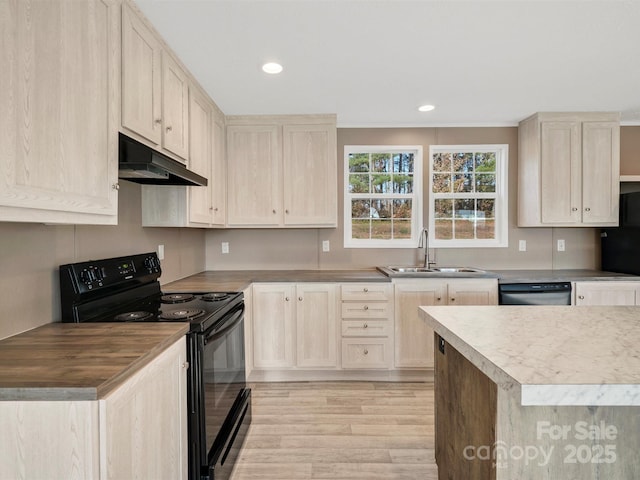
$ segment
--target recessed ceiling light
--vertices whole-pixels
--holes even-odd
[[[435,106],[426,104],[428,105],[423,105],[417,108],[421,112],[426,112],[431,111],[435,109]]]
[[[277,74],[281,72],[282,72],[283,68],[280,64],[274,62],[271,62],[267,63],[262,66],[262,70],[266,73],[273,74]]]

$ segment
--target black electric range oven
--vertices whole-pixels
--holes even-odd
[[[244,298],[241,292],[166,293],[161,291],[158,279],[161,274],[160,262],[155,252],[136,255],[63,265],[59,267],[62,317],[62,322],[146,322],[151,330],[155,322],[189,322],[190,330],[187,336],[187,353],[189,360],[187,387],[188,398],[189,480],[223,480],[229,477],[251,421],[251,391],[246,385],[244,345]]]

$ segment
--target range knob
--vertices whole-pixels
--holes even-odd
[[[158,272],[160,269],[159,261],[153,256],[149,256],[144,260],[144,264],[147,269],[151,272]]]

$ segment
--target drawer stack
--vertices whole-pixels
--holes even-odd
[[[393,318],[392,285],[383,283],[341,284],[341,306],[342,356],[342,369],[391,369],[391,361],[393,356],[392,347]]]

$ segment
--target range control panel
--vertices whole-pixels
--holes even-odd
[[[161,266],[156,252],[144,253],[127,257],[121,257],[70,264],[60,266],[60,274],[61,290],[63,294],[77,295],[102,289],[115,287],[138,281],[142,283],[157,279],[161,274]]]

